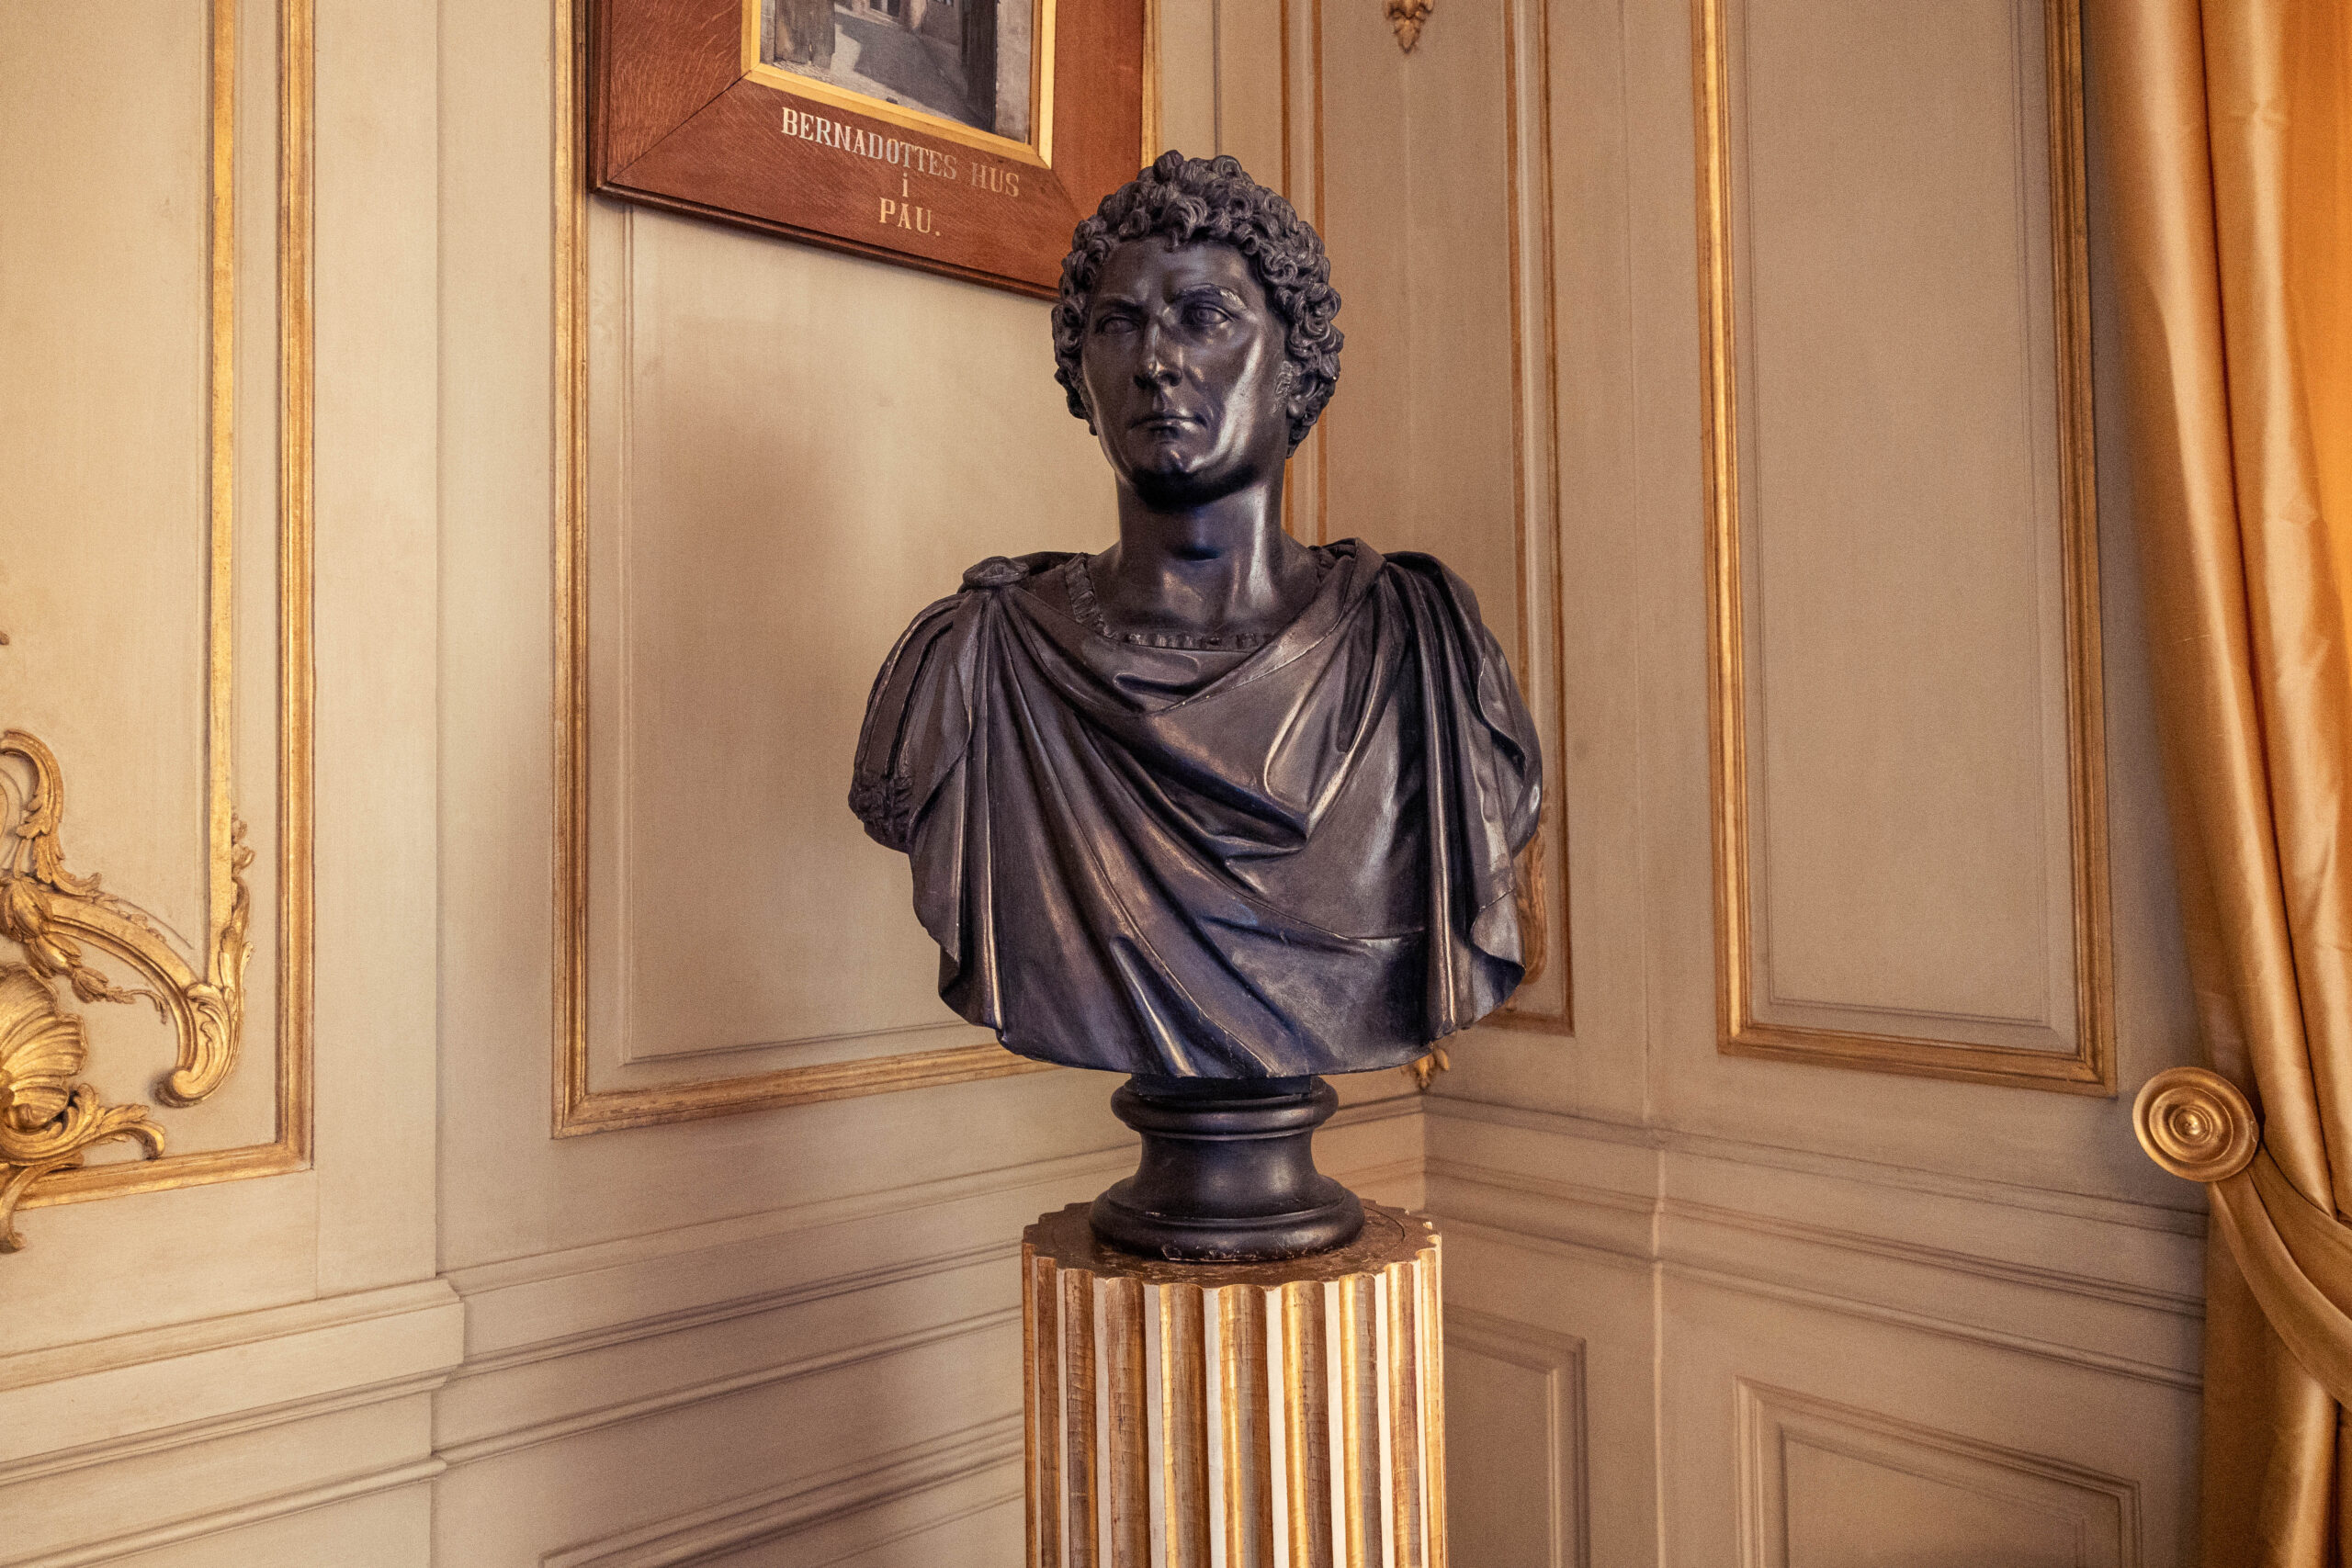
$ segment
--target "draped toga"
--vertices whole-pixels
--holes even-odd
[[[1291,626],[1263,640],[1111,633],[1095,612],[1082,558],[1053,553],[987,560],[966,574],[964,590],[917,615],[876,678],[855,760],[851,805],[876,840],[910,855],[918,918],[941,949],[940,996],[1018,1054],[1072,1066],[1172,1077],[1285,1077],[1399,1066],[1503,1003],[1524,974],[1513,862],[1537,828],[1541,767],[1536,737],[1517,684],[1466,584],[1432,558],[1344,542],[1317,550],[1320,587]]]

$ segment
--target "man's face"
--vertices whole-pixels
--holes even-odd
[[[1100,444],[1115,470],[1148,500],[1179,503],[1209,501],[1278,472],[1289,448],[1285,329],[1240,252],[1215,241],[1171,248],[1161,238],[1122,243],[1104,261],[1092,293],[1080,356],[1081,378]]]

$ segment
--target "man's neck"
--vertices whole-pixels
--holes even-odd
[[[1182,510],[1156,510],[1124,486],[1120,496],[1120,542],[1092,564],[1097,595],[1106,621],[1117,627],[1198,635],[1245,633],[1271,634],[1288,625],[1312,598],[1317,576],[1309,552],[1282,530],[1280,475],[1271,482]]]

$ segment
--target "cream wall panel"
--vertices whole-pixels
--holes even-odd
[[[451,1280],[467,1303],[467,1359],[435,1402],[435,1451],[453,1467],[442,1486],[447,1540],[472,1543],[480,1510],[504,1508],[514,1465],[566,1464],[565,1454],[603,1452],[639,1470],[602,1488],[592,1547],[582,1545],[570,1493],[497,1528],[547,1551],[560,1543],[581,1562],[651,1562],[691,1543],[695,1556],[792,1538],[818,1516],[879,1506],[900,1495],[987,1482],[992,1499],[1017,1486],[1017,1231],[1040,1213],[1098,1190],[1132,1164],[1122,1150],[956,1178],[781,1213],[699,1224],[458,1271]],[[1342,1110],[1324,1136],[1323,1163],[1361,1191],[1393,1203],[1418,1201],[1419,1118],[1395,1100]],[[674,1438],[748,1400],[806,1429],[788,1454],[724,1444],[710,1450],[690,1497],[650,1479],[668,1475]],[[859,1540],[884,1541],[897,1529],[878,1523]]]
[[[2076,1015],[2076,966],[2104,971],[2104,900],[2092,899],[2078,943],[2074,861],[2103,853],[2103,800],[2071,823],[2068,430],[2059,385],[2070,370],[2057,297],[2071,285],[2052,245],[2051,116],[2067,114],[2074,83],[2054,101],[2040,0],[1973,0],[1923,17],[1737,0],[1722,7],[1732,308],[1726,349],[1736,375],[1737,464],[1713,482],[1736,488],[1741,692],[1747,836],[1724,852],[1745,860],[1752,946],[1747,980],[1757,1022],[2070,1054],[2098,1014]]]
[[[437,1258],[435,1143],[442,932],[438,925],[439,576],[435,520],[441,475],[442,367],[436,339],[421,325],[439,313],[437,31],[424,7],[318,0],[317,291],[317,980],[318,1292],[335,1293],[431,1276]]]
[[[685,1568],[707,1564],[734,1568],[803,1568],[807,1565],[929,1568],[985,1568],[1017,1560],[1023,1549],[1019,1463],[1006,1450],[1007,1427],[1001,1423],[959,1441],[901,1456],[880,1469],[809,1486],[755,1495],[660,1531],[639,1531],[552,1555],[547,1568]],[[981,1453],[989,1457],[977,1470],[965,1462]]]
[[[1407,107],[1407,63],[1376,8],[1293,0],[1319,42],[1320,90],[1296,108],[1313,111],[1304,134],[1321,149],[1321,181],[1310,220],[1319,220],[1342,305],[1337,321],[1345,336],[1339,385],[1319,426],[1323,505],[1309,518],[1294,513],[1293,531],[1312,540],[1361,537],[1378,548],[1408,547],[1401,534],[1415,519],[1411,381],[1417,280],[1412,264],[1410,161],[1414,130]]]
[[[1690,9],[1661,0],[1624,8],[1620,35],[1574,0],[1554,0],[1554,101],[1571,113],[1567,80],[1618,106],[1622,141],[1602,137],[1555,162],[1555,227],[1564,270],[1557,308],[1565,341],[1592,344],[1594,357],[1561,356],[1565,494],[1575,499],[1562,537],[1564,575],[1577,605],[1606,617],[1569,700],[1569,790],[1573,891],[1592,887],[1611,913],[1591,922],[1608,932],[1576,968],[1597,1007],[1593,1051],[1555,1052],[1482,1042],[1462,1052],[1464,1095],[1809,1148],[1907,1167],[2177,1206],[2195,1200],[2138,1155],[2122,1101],[2032,1094],[1724,1057],[1716,1044],[1703,475]],[[2101,617],[2107,632],[2108,776],[2119,1082],[2128,1090],[2156,1069],[2194,1056],[2195,1020],[2184,987],[2133,581],[2127,473],[2113,443],[2100,447]],[[2093,299],[2107,291],[2100,187],[2091,187]],[[2095,406],[2111,411],[2121,390],[2104,378],[2114,355],[2098,353]],[[1585,526],[1583,507],[1611,502],[1622,510]],[[1576,792],[1586,775],[1602,794],[1589,808]],[[1623,263],[1597,253],[1613,233]],[[1587,463],[1602,488],[1587,493]]]
[[[2015,1522],[2007,1503],[1961,1534],[1972,1548],[1942,1559],[1931,1520],[1954,1514],[1883,1477],[1862,1479],[1888,1494],[1874,1516],[1901,1539],[1838,1537],[1824,1521],[1867,1509],[1855,1496],[1798,1487],[1764,1529],[1766,1461],[1781,1461],[1743,1386],[1811,1422],[1823,1400],[1851,1434],[1825,1443],[1879,1466],[1955,1484],[1990,1464],[2008,1477],[1993,1494],[2113,1521],[2118,1562],[2175,1562],[2192,1505],[2203,1257],[2198,1224],[2169,1209],[1933,1174],[1753,1144],[1435,1099],[1426,1122],[1431,1208],[1448,1230],[1450,1308],[1581,1341],[1593,1562],[1842,1562],[1840,1540],[1884,1550],[1868,1561],[1984,1561]],[[1475,1418],[1457,1427],[1452,1459],[1517,1498],[1547,1484],[1538,1450]],[[1820,1551],[1762,1555],[1789,1530]],[[1665,1558],[1647,1507],[1662,1496]],[[1825,1489],[1837,1480],[1816,1466],[1800,1475]],[[1663,1468],[1629,1473],[1634,1454]]]
[[[922,1432],[945,1439],[986,1420],[1014,1438],[1015,1448],[993,1455],[998,1463],[1016,1454],[1017,1320],[1001,1314],[964,1333],[591,1430],[560,1443],[541,1443],[453,1468],[439,1483],[435,1526],[442,1560],[497,1568],[537,1562],[553,1550],[634,1532],[672,1533],[717,1513],[751,1506],[788,1476],[810,1485],[869,1475],[886,1486],[889,1467]]]
[[[1573,1008],[1563,829],[1573,792],[1559,773],[1569,750],[1561,711],[1560,500],[1555,399],[1547,25],[1543,6],[1527,0],[1449,13],[1407,56],[1377,9],[1303,0],[1291,7],[1291,179],[1313,171],[1306,203],[1329,247],[1347,341],[1340,389],[1313,438],[1293,459],[1292,529],[1306,538],[1363,537],[1379,548],[1436,553],[1477,592],[1483,617],[1510,656],[1542,737],[1549,773],[1544,829],[1534,852],[1543,929],[1529,933],[1542,953],[1508,1022],[1551,1036],[1570,1032]]]
[[[214,14],[234,22],[233,245],[218,255],[234,287],[233,578],[224,741],[235,753],[230,807],[250,823],[254,942],[242,1063],[219,1097],[168,1126],[180,1151],[269,1140],[277,1094],[278,913],[292,912],[287,1019],[306,1032],[317,992],[312,1100],[292,1084],[280,1174],[43,1207],[21,1217],[28,1250],[0,1259],[0,1433],[1,1562],[27,1564],[413,1564],[426,1546],[432,1390],[461,1355],[458,1298],[435,1280],[435,952],[434,867],[435,379],[428,323],[435,313],[435,32],[413,9],[318,0],[315,56],[308,3],[250,0]],[[107,396],[107,370],[130,370],[141,398],[192,397],[190,421],[82,419],[73,492],[108,516],[77,536],[108,555],[107,589],[59,576],[44,612],[112,635],[169,684],[173,661],[138,643],[179,623],[202,660],[207,496],[199,484],[175,513],[114,493],[180,472],[205,477],[206,6],[135,17],[96,5],[44,17],[5,56],[27,76],[0,98],[36,108],[49,84],[77,84],[52,120],[75,193],[46,206],[63,222],[135,222],[87,272],[119,302],[112,317],[71,299],[41,301],[47,318],[78,331],[135,325],[157,276],[182,320],[148,334],[183,367],[85,354],[83,393]],[[177,696],[181,718],[149,722],[150,688],[92,659],[49,694],[104,720],[112,759],[66,746],[68,864],[142,902],[153,897],[133,850],[86,830],[100,817],[168,839],[171,879],[203,870],[204,689],[200,679]],[[117,28],[149,87],[107,98],[68,47],[96,23]],[[311,536],[280,517],[303,518],[314,471],[307,408],[316,352],[316,592],[307,587]],[[278,879],[281,849],[307,886],[312,821],[320,869],[315,963],[301,886]],[[106,533],[130,520],[176,531],[170,551]],[[146,572],[166,564],[182,599],[141,604]],[[193,949],[205,922],[199,878],[193,912],[164,910]],[[81,101],[108,106],[106,132],[74,130],[70,116]],[[313,190],[319,207],[315,332],[308,311]],[[8,722],[37,728],[29,696],[7,683]],[[92,778],[119,766],[137,774],[135,800]],[[74,539],[62,511],[40,523],[44,541]],[[0,612],[15,654],[34,624]],[[317,618],[315,649],[297,636],[305,611]],[[168,150],[119,139],[168,133]]]
[[[438,1467],[430,1453],[430,1395],[460,1353],[459,1303],[447,1287],[433,1280],[0,1359],[0,1515],[11,1522],[0,1559],[10,1566],[117,1561],[151,1548],[198,1540],[298,1511],[415,1483]]]
[[[28,154],[8,160],[0,192],[12,217],[0,245],[8,288],[0,310],[0,337],[15,367],[0,397],[0,460],[14,478],[0,519],[8,545],[0,570],[6,727],[32,730],[58,750],[73,786],[65,840],[77,870],[104,867],[110,886],[140,901],[187,940],[201,941],[207,915],[204,874],[208,440],[210,36],[205,6],[154,7],[104,2],[63,7],[14,6],[0,20],[0,130]],[[135,60],[141,88],[134,96],[91,91]],[[150,1048],[158,1031],[130,1036]]]
[[[1666,1563],[1722,1563],[1727,1542],[1740,1541],[1742,1564],[1833,1565],[1862,1561],[1986,1561],[2164,1565],[2193,1561],[2195,1393],[2026,1356],[1747,1294],[1729,1283],[1681,1280],[1668,1272],[1664,1310],[1665,1408],[1668,1429]]]
[[[1589,1562],[1582,1342],[1456,1305],[1448,1310],[1445,1325],[1445,1400],[1449,1426],[1477,1438],[1448,1476],[1449,1546],[1453,1557],[1470,1568],[1487,1563],[1578,1568]]]
[[[1539,539],[1555,526],[1547,463],[1518,427],[1517,353],[1542,357],[1549,347],[1542,319],[1521,322],[1513,305],[1514,263],[1540,273],[1545,258],[1513,255],[1520,201],[1542,212],[1544,170],[1515,167],[1514,111],[1541,117],[1541,98],[1514,106],[1513,51],[1539,42],[1509,36],[1540,16],[1539,6],[1496,5],[1460,8],[1407,62],[1403,175],[1412,193],[1404,252],[1413,282],[1405,363],[1396,385],[1411,395],[1398,413],[1410,457],[1404,512],[1371,537],[1383,546],[1436,552],[1477,591],[1483,617],[1535,691],[1534,707],[1542,713],[1545,667],[1531,667],[1520,577],[1544,563],[1522,560],[1521,529]],[[1363,508],[1369,498],[1342,490],[1393,430],[1376,414],[1331,442],[1333,528],[1341,526],[1346,501]],[[1346,69],[1345,45],[1402,61],[1391,28],[1367,6],[1331,6],[1327,72]],[[1360,215],[1351,236],[1357,254],[1385,246]],[[1377,127],[1358,125],[1356,137],[1334,137],[1333,147],[1379,145]],[[1522,518],[1520,490],[1527,479],[1542,497]],[[1376,179],[1360,186],[1359,201],[1376,196]],[[1335,169],[1330,200],[1341,186]]]
[[[413,1568],[429,1548],[430,1493],[423,1482],[413,1480],[390,1489],[363,1495],[350,1500],[322,1498],[302,1510],[128,1557],[104,1560],[130,1568],[314,1568],[330,1562],[337,1568]]]
[[[241,1063],[213,1100],[160,1117],[179,1155],[268,1143],[279,1116],[279,980],[295,1038],[309,1033],[311,990],[326,996],[324,1043],[285,1089],[283,1146],[246,1165],[296,1170],[308,1157],[312,1077],[320,1113],[350,1132],[311,1172],[37,1209],[24,1223],[34,1249],[7,1260],[11,1348],[85,1340],[429,1274],[434,1256],[431,1178],[433,941],[429,881],[432,598],[412,564],[431,533],[433,453],[402,437],[432,427],[431,372],[408,376],[385,344],[414,341],[413,321],[432,311],[430,120],[388,121],[376,103],[342,94],[316,129],[299,90],[313,77],[307,4],[238,6],[227,42],[239,91],[221,147],[235,196],[234,245],[220,256],[233,299],[234,468],[233,633],[212,650],[232,671],[224,694],[235,764],[225,806],[252,823],[254,937]],[[342,286],[315,327],[326,371],[362,402],[328,401],[322,487],[337,510],[317,536],[328,570],[314,601],[304,592],[312,330],[305,314],[312,138],[333,157],[322,193],[356,197],[385,230],[366,246],[367,286]],[[197,216],[179,259],[160,234],[118,245],[111,287],[130,310],[158,270],[190,265],[177,333],[197,347],[187,378],[157,373],[136,395],[160,396],[183,378],[202,412],[209,301],[202,282],[209,185],[200,176],[173,198]],[[352,52],[318,57],[331,83],[393,81],[408,104],[431,106],[432,42],[406,19],[365,10],[355,24],[327,3],[325,22]],[[79,462],[98,502],[121,474],[207,469],[212,436],[200,419],[182,429],[186,452],[163,426],[91,419]],[[196,93],[143,95],[137,104],[171,116],[175,154],[135,159],[134,183],[184,163],[202,175],[213,128],[204,87],[208,32],[170,24],[155,44],[185,45]],[[307,604],[336,620],[359,608],[364,584],[364,662],[334,663],[333,632],[316,687],[328,773],[309,795],[311,645],[294,636]],[[288,840],[291,880],[280,883],[278,826],[314,818],[337,865],[326,885],[352,913],[311,962],[304,888],[311,872],[306,840]],[[38,100],[38,82],[70,74],[81,28],[113,14],[87,6],[9,54],[33,73],[10,104]],[[92,1004],[100,1076],[141,1099],[166,1055],[149,1032],[139,1055],[109,1055],[111,1015],[144,1010]],[[138,703],[116,706],[106,664],[94,662],[59,691],[130,738],[144,733]],[[205,600],[207,498],[200,491],[171,519],[192,611]],[[56,615],[118,629],[165,623],[169,609],[93,593],[53,600]],[[172,827],[175,863],[203,866],[206,822],[194,807]],[[69,869],[101,873],[112,891],[145,897],[135,878],[85,856],[90,839],[68,836]],[[194,733],[174,764],[203,781],[202,682],[182,694]],[[105,798],[69,757],[67,834]],[[136,198],[110,207],[76,197],[46,204],[77,213],[162,211]],[[299,970],[279,973],[278,912],[290,906],[301,922],[286,931]],[[168,795],[178,774],[131,755],[122,760]],[[110,157],[136,152],[96,134],[68,140]],[[124,586],[135,587],[148,552],[124,546]],[[346,543],[378,558],[338,580]],[[387,171],[413,163],[421,142],[428,173],[404,181]],[[297,618],[280,626],[280,576],[291,586]],[[161,135],[141,113],[123,113],[113,123]],[[89,437],[111,429],[127,444],[103,451]],[[205,927],[199,905],[185,946],[198,949]],[[164,813],[145,807],[130,818],[160,826]],[[281,28],[294,39],[281,73]],[[184,1179],[167,1160],[153,1178]],[[364,428],[334,424],[347,408]]]
[[[558,1141],[548,1138],[549,907],[550,518],[554,271],[548,241],[547,0],[443,7],[445,135],[534,156],[444,166],[445,299],[443,800],[443,869],[445,1078],[443,1260],[469,1308],[467,1359],[437,1403],[439,1558],[480,1562],[995,1562],[1014,1546],[1015,1245],[1023,1224],[1111,1181],[1132,1158],[1099,1075],[1048,1073]],[[592,810],[637,802],[628,840],[599,817],[589,879],[608,953],[634,901],[639,957],[598,959],[591,1015],[595,1087],[773,1066],[757,1051],[690,1057],[682,1052],[945,1018],[897,860],[865,841],[840,801],[870,672],[906,619],[987,553],[1106,543],[1112,498],[1097,456],[1052,381],[1045,308],[1037,302],[720,229],[591,204],[588,453]],[[1325,1160],[1377,1196],[1419,1197],[1419,1129],[1398,1074],[1357,1086],[1324,1141]],[[1217,127],[1225,111],[1198,76],[1168,80],[1168,122]],[[1221,71],[1236,27],[1229,5],[1173,20]],[[868,918],[810,926],[811,909],[846,887]],[[622,1061],[624,1007],[641,1037]]]
[[[910,909],[905,858],[871,843],[842,801],[872,673],[915,610],[954,591],[965,568],[989,555],[1104,547],[1114,510],[1109,473],[1054,381],[1043,308],[1006,293],[909,274],[892,310],[852,308],[882,270],[693,220],[598,202],[592,210],[590,585],[591,1083],[600,1089],[991,1041],[938,1000],[936,949]]]
[[[1646,362],[1631,296],[1637,256],[1628,146],[1626,12],[1600,0],[1551,0],[1540,32],[1528,28],[1514,55],[1522,82],[1532,74],[1548,136],[1549,201],[1540,210],[1553,277],[1535,301],[1557,346],[1547,365],[1558,473],[1555,528],[1529,527],[1535,546],[1554,552],[1560,740],[1546,752],[1547,862],[1566,937],[1556,980],[1574,988],[1572,1018],[1535,1034],[1485,1028],[1467,1037],[1435,1092],[1484,1100],[1572,1104],[1631,1121],[1645,1114],[1649,1022],[1643,953],[1650,894],[1643,839],[1627,826],[1642,819],[1654,761],[1635,723],[1647,665],[1641,646],[1647,622],[1636,454],[1637,412],[1657,395],[1656,367]],[[1434,17],[1413,58],[1442,42]],[[1574,1032],[1573,1047],[1550,1032]]]
[[[2026,1568],[2109,1568],[2140,1561],[2137,1486],[2029,1453],[1999,1449],[1742,1381],[1738,1392],[1743,1446],[1744,1562],[1771,1568],[1862,1568],[1889,1561],[1996,1561]]]
[[[1158,42],[1160,71],[1159,134],[1161,148],[1182,150],[1191,156],[1207,156],[1218,149],[1217,53],[1221,0],[1158,0]]]
[[[1306,0],[1213,0],[1216,73],[1215,86],[1215,152],[1233,155],[1261,182],[1295,196],[1288,183],[1289,118],[1285,112],[1285,96],[1306,64],[1292,61],[1295,11],[1304,17]],[[1186,147],[1189,155],[1205,155]]]
[[[1544,1568],[1549,1564],[1655,1562],[1658,1538],[1652,1278],[1645,1265],[1608,1252],[1455,1219],[1441,1187],[1430,1205],[1444,1227],[1449,1317],[1494,1325],[1498,1333],[1539,1345],[1578,1344],[1577,1379],[1559,1378],[1560,1447],[1498,1441],[1507,1432],[1482,1425],[1475,1402],[1464,1414],[1451,1408],[1455,1345],[1449,1331],[1449,1493],[1454,1560],[1464,1568]],[[1464,1496],[1507,1499],[1503,1517],[1471,1519]],[[1568,1428],[1570,1413],[1581,1419],[1581,1432]],[[1563,1457],[1581,1462],[1568,1471]]]
[[[0,453],[17,480],[0,507],[0,631],[11,638],[0,657],[1,728],[26,730],[54,750],[66,791],[62,840],[69,874],[100,874],[106,889],[144,908],[198,972],[230,908],[228,811],[254,823],[257,963],[248,976],[247,1058],[267,1064],[277,1049],[277,478],[273,457],[276,265],[274,6],[260,6],[259,25],[220,41],[203,7],[156,19],[133,7],[96,3],[60,17],[12,12],[1,47],[0,115],[28,155],[5,175],[13,221],[0,247],[10,287],[0,310],[0,347],[12,366]],[[143,1101],[175,1056],[175,1031],[144,1005],[73,1004],[90,1034],[85,1077],[112,1103]],[[267,1145],[275,1139],[276,1085],[267,1068],[232,1075],[199,1104],[160,1113],[173,1156]],[[239,223],[225,231],[220,287],[213,276],[215,70],[230,63],[260,78],[217,141],[230,160]],[[132,56],[144,61],[147,90],[128,100],[87,91],[87,83]],[[15,757],[0,762],[0,812],[13,825],[33,775]],[[242,619],[213,636],[210,591],[215,571]],[[216,368],[214,309],[249,302],[261,308],[239,311]],[[86,954],[117,985],[141,983],[115,953]],[[92,1165],[130,1161],[133,1150],[118,1144],[93,1152]],[[36,1204],[88,1179],[44,1179]],[[240,708],[255,718],[240,733],[230,721]]]
[[[554,803],[548,731],[552,688],[550,426],[554,276],[549,250],[550,84],[545,71],[552,8],[539,0],[448,8],[441,22],[450,73],[442,106],[448,135],[537,151],[537,156],[455,164],[444,172],[444,223],[466,239],[448,254],[442,345],[452,394],[444,434],[442,621],[450,630],[442,691],[442,925],[450,953],[441,1017],[455,1047],[446,1058],[444,1262],[452,1268],[944,1176],[977,1161],[984,1168],[1110,1142],[1101,1095],[1066,1075],[1043,1075],[1025,1099],[996,1084],[948,1098],[934,1091],[717,1122],[664,1134],[632,1133],[549,1143]],[[988,370],[1002,353],[1028,353],[1030,375],[1013,377],[1027,420],[1085,455],[1083,428],[1060,412],[1044,359],[1044,308],[903,270],[730,232],[709,241],[751,254],[778,294],[813,292],[831,318],[884,321],[910,312],[938,321],[952,301],[1000,323],[995,340],[974,345],[959,385],[988,389],[972,405],[1001,401]],[[872,409],[891,394],[899,367],[879,356],[818,367],[801,359],[777,367],[807,395]],[[985,493],[995,446],[956,425],[936,467],[910,477],[939,512],[956,473]],[[861,629],[878,664],[882,646],[928,598],[952,589],[963,560]],[[806,776],[843,782],[846,750],[831,762],[812,746]],[[816,548],[833,521],[811,512],[798,519]],[[1034,516],[1037,496],[1012,504],[1000,493],[997,512]],[[938,1136],[943,1124],[972,1128],[970,1141]],[[1010,336],[1009,321],[1025,321],[1037,335]]]
[[[1022,1498],[1017,1489],[1018,1471],[1009,1467],[992,1488],[976,1482],[937,1499],[938,1522],[905,1527],[880,1544],[852,1551],[838,1560],[842,1568],[992,1568],[1023,1551]],[[870,1539],[874,1526],[860,1518],[810,1532],[813,1552],[830,1551],[833,1540],[851,1539],[853,1527]],[[729,1565],[732,1568],[795,1568],[812,1557],[777,1552]]]

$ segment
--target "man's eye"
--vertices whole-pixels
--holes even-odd
[[[1134,322],[1132,318],[1122,315],[1103,317],[1098,320],[1095,329],[1098,334],[1123,333],[1133,330]]]
[[[1186,312],[1186,320],[1188,324],[1196,328],[1210,328],[1223,323],[1230,319],[1227,312],[1214,306],[1200,305],[1189,308]]]

